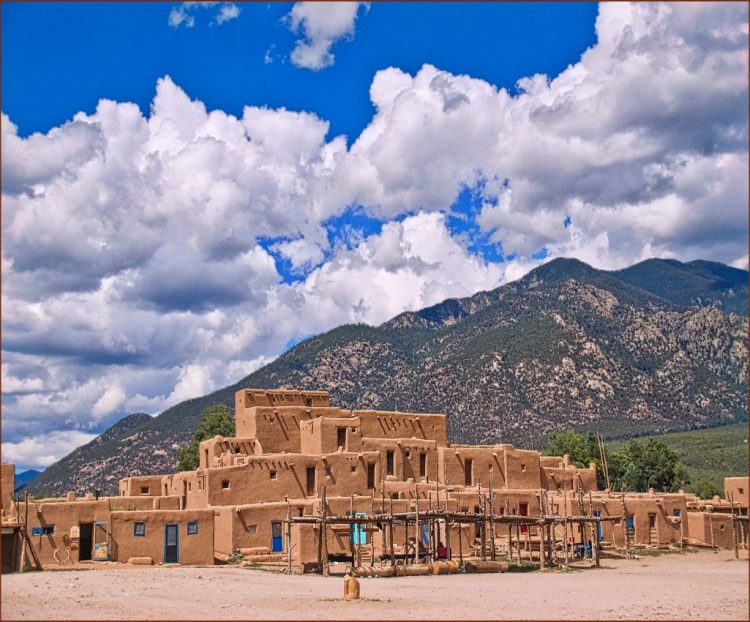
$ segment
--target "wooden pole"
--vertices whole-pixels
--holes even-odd
[[[735,559],[739,559],[738,549],[737,526],[737,520],[735,516],[735,511],[733,501],[733,494],[729,495],[730,502],[732,521],[733,534],[734,554]]]
[[[545,532],[544,524],[544,520],[545,519],[541,518],[538,523],[539,533],[539,541],[540,549],[539,553],[540,563],[540,567],[543,571],[546,567],[545,558],[545,545],[544,530]]]
[[[521,544],[520,525],[516,524],[516,537],[517,559],[517,566],[521,566]]]
[[[419,563],[419,551],[421,539],[419,520],[419,504],[418,483],[415,482],[415,529],[416,533],[415,542],[414,563],[417,564]]]
[[[370,526],[370,543],[371,559],[370,566],[374,568],[375,558],[374,536],[375,528],[375,522],[371,520],[369,524]],[[374,515],[374,497],[371,498],[371,517],[375,516]]]
[[[623,493],[621,497],[621,511],[624,530],[625,540],[625,548],[627,557],[631,559],[630,546],[630,535],[628,527],[628,518],[626,506],[625,501],[625,494]]]
[[[23,532],[24,538],[23,538],[19,569],[20,573],[24,571],[26,563],[26,554],[27,540],[29,540],[28,527],[28,511],[29,505],[28,496],[28,491],[26,491],[24,497],[25,511],[25,515],[23,528]]]
[[[291,575],[292,563],[292,529],[291,512],[291,508],[288,495],[284,497],[287,504],[287,572]]]
[[[321,500],[322,506],[322,515],[320,540],[322,549],[322,568],[324,576],[329,576],[329,564],[327,542],[327,491],[325,485],[322,490],[322,496]]]
[[[494,507],[494,501],[492,479],[492,473],[490,473],[489,490],[490,522],[490,536],[491,556],[491,560],[495,561],[496,557],[495,548],[495,531],[494,516],[495,512]]]
[[[480,530],[480,535],[481,557],[482,561],[486,561],[486,532],[487,510],[486,504],[484,498],[482,497],[481,478],[478,483],[478,498],[481,505],[480,506],[482,513],[482,520]]]
[[[394,567],[395,565],[395,548],[394,541],[393,520],[392,511],[389,520],[389,530],[390,552],[390,556],[391,566]]]
[[[459,561],[461,566],[463,566],[463,560],[462,539],[463,541],[462,534],[462,523],[459,519],[458,539],[459,537]]]
[[[566,570],[570,569],[569,568],[569,562],[568,531],[568,524],[567,499],[567,495],[566,491],[563,491],[563,501],[564,521],[563,526],[564,540],[563,544],[564,558],[564,565]]]
[[[712,514],[709,513],[709,522],[711,541],[711,546],[712,550],[715,549],[714,536],[712,518]]]

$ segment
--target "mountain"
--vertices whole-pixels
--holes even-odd
[[[153,419],[146,413],[134,413],[123,418],[87,444],[80,447],[49,467],[30,482],[27,486],[28,492],[36,494],[44,493],[63,494],[68,491],[84,492],[98,489],[112,493],[116,491],[119,479],[124,476],[111,474],[108,469],[111,463],[121,464],[123,455],[128,456],[133,432],[142,426],[146,425]],[[139,462],[125,463],[115,469],[118,474],[122,472],[123,467],[133,474],[144,474],[152,472],[145,461],[144,466],[145,470],[139,470]]]
[[[136,473],[168,473],[175,469],[178,449],[189,441],[205,407],[220,401],[232,410],[234,392],[243,387],[286,387],[329,390],[334,404],[350,408],[376,408],[448,413],[449,438],[455,442],[509,442],[528,447],[541,447],[550,432],[567,428],[597,429],[609,437],[708,427],[747,420],[747,272],[708,262],[681,263],[670,260],[650,260],[620,271],[601,271],[574,259],[557,259],[542,265],[518,281],[462,299],[450,299],[426,309],[405,312],[379,326],[345,325],[307,340],[233,386],[177,405],[121,434],[104,435],[49,468],[31,487],[57,492],[84,487],[113,491],[119,478]]]
[[[14,493],[20,492],[30,482],[35,478],[43,472],[33,469],[29,469],[15,475]]]

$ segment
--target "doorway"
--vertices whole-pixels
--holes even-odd
[[[165,531],[164,563],[170,563],[174,564],[179,563],[179,539],[178,524],[165,524]]]
[[[519,503],[519,513],[518,511],[519,516],[528,516],[528,503]],[[528,533],[528,525],[521,525],[520,530],[521,533]]]
[[[283,552],[283,547],[282,522],[278,521],[271,522],[272,532],[272,552]]]
[[[87,561],[92,559],[93,531],[93,523],[81,523],[80,526],[79,555],[79,561]]]

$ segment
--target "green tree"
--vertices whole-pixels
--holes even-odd
[[[235,436],[235,426],[228,408],[223,404],[213,404],[206,409],[191,442],[179,451],[178,471],[186,471],[195,470],[199,464],[198,450],[200,442],[211,438],[217,435],[228,437]]]
[[[567,430],[563,432],[554,433],[550,435],[547,447],[543,452],[544,455],[561,456],[568,454],[572,463],[576,466],[582,468],[588,468],[591,463],[596,464],[598,488],[604,489],[606,485],[602,471],[598,444],[595,436],[591,431],[585,436],[572,430]]]
[[[687,491],[698,495],[700,498],[710,500],[716,495],[721,496],[722,493],[713,481],[706,479],[701,479],[688,486]]]
[[[679,463],[677,454],[663,443],[655,439],[638,440],[634,439],[627,444],[624,451],[627,463],[621,478],[624,489],[634,491],[647,491],[650,487],[659,490],[676,491],[684,482],[689,481],[684,467]]]

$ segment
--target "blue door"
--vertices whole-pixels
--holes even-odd
[[[367,544],[367,536],[366,527],[361,523],[351,523],[351,539],[354,544]],[[357,517],[363,517],[367,515],[363,513],[355,513],[354,516]]]
[[[602,523],[598,521],[597,526],[597,537],[598,541],[602,541],[603,537],[602,530]],[[592,515],[596,517],[600,516],[600,511],[594,511]]]
[[[634,517],[633,515],[630,515],[626,516],[626,528],[629,532],[634,530]]]
[[[165,524],[164,563],[179,563],[179,539],[178,524]]]
[[[282,522],[278,521],[274,521],[272,524],[272,552],[283,552],[283,541]]]

